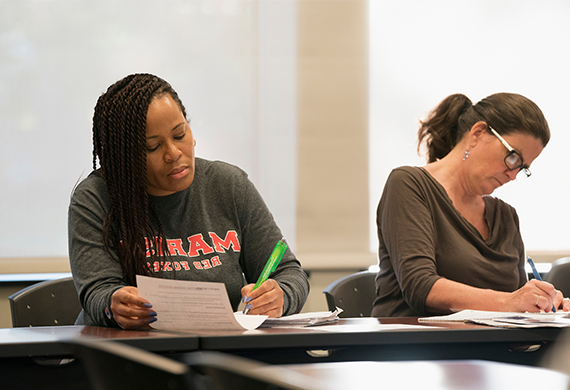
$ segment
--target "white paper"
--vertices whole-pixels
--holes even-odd
[[[338,321],[339,319],[338,315],[342,312],[342,309],[337,308],[334,312],[330,312],[330,311],[302,313],[276,318],[269,318],[261,325],[262,327],[281,328],[292,328],[299,327],[320,326]]]
[[[475,310],[463,310],[450,315],[419,318],[418,322],[437,322],[448,321],[473,322],[486,325],[496,326],[511,327],[540,327],[544,326],[553,327],[561,327],[570,326],[569,313],[561,311],[555,312],[541,312],[533,313],[527,312],[523,313],[511,312],[481,311]]]
[[[479,324],[498,327],[515,328],[526,328],[549,327],[555,327],[559,328],[566,327],[570,327],[570,319],[564,317],[544,316],[540,318],[533,318],[515,315],[510,317],[503,317],[489,320],[481,319],[470,320],[469,322],[473,322]]]
[[[224,283],[186,281],[148,277],[137,275],[137,284],[139,296],[149,301],[157,313],[157,321],[151,324],[154,329],[169,330],[196,331],[203,330],[249,330],[257,328],[268,317],[257,315],[241,315],[241,313],[233,313]]]

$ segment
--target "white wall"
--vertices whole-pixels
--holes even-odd
[[[178,92],[187,109],[191,127],[197,140],[197,156],[223,160],[237,165],[249,172],[291,243],[295,236],[295,82],[295,3],[288,1],[209,0],[171,1],[41,1],[21,0],[0,2],[0,210],[0,257],[52,257],[67,256],[67,208],[70,194],[76,182],[91,172],[91,125],[93,109],[100,94],[111,84],[130,73],[141,72],[153,73],[169,81]]]
[[[570,217],[569,197],[570,181],[566,162],[570,143],[567,110],[570,104],[568,66],[570,58],[568,43],[570,36],[570,2],[551,0],[429,0],[404,0],[398,1],[370,0],[370,209],[371,251],[377,251],[375,212],[385,180],[391,169],[401,165],[424,165],[425,159],[416,155],[418,121],[444,98],[452,93],[464,93],[474,102],[495,92],[515,92],[525,95],[540,106],[549,122],[552,134],[551,141],[542,154],[531,166],[532,177],[527,180],[512,182],[494,193],[514,206],[518,210],[524,240],[528,251],[568,251],[570,247],[568,221]]]

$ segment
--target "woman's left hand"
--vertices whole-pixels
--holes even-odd
[[[554,299],[554,305],[557,309],[558,310],[562,310],[566,312],[570,311],[570,298],[563,298],[563,294],[560,290],[556,290],[556,296]]]
[[[254,284],[250,284],[243,287],[241,290],[242,297],[247,299],[246,304],[250,306],[248,314],[262,315],[266,315],[273,318],[281,317],[283,313],[283,291],[277,282],[272,279],[268,279],[256,289],[252,291]],[[250,298],[251,300],[247,302]]]

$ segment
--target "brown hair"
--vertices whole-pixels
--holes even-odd
[[[424,140],[428,151],[428,162],[433,162],[446,156],[477,121],[484,121],[502,135],[518,132],[531,135],[541,141],[543,148],[549,142],[550,132],[548,124],[540,108],[529,99],[521,95],[512,93],[497,93],[483,99],[474,106],[469,98],[462,94],[454,94],[447,97],[435,108],[429,113],[425,121],[420,121],[421,125],[418,134],[418,152]]]
[[[168,255],[162,226],[149,202],[146,169],[146,118],[149,105],[156,98],[167,94],[171,96],[186,118],[186,111],[177,94],[167,82],[156,76],[148,74],[132,74],[110,86],[104,94],[99,97],[95,109],[93,120],[93,168],[105,182],[111,204],[103,224],[103,237],[106,249],[121,265],[124,280],[131,285],[136,285],[136,274],[149,275],[154,272],[146,264],[147,244],[153,261],[162,253]],[[158,226],[158,231],[153,230],[150,220],[150,213],[154,216]],[[153,237],[158,237],[159,249]],[[101,166],[97,170],[97,159]]]

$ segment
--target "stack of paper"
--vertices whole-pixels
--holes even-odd
[[[283,328],[300,327],[304,327],[328,324],[338,321],[339,317],[338,316],[343,310],[338,308],[333,312],[318,312],[304,313],[281,317],[279,318],[268,318],[262,323],[260,327]]]
[[[477,310],[463,310],[449,315],[428,317],[419,318],[418,322],[458,322],[468,322],[498,327],[516,328],[553,327],[566,327],[570,326],[570,313],[566,312],[551,312],[547,313],[543,312],[532,313],[528,312],[523,313],[513,312],[479,311]]]

